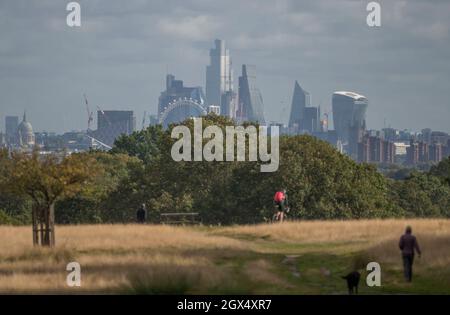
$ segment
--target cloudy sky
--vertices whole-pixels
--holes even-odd
[[[167,70],[190,86],[204,86],[209,51],[215,38],[225,39],[231,52],[237,81],[242,63],[257,65],[257,81],[264,97],[266,120],[287,121],[295,79],[312,95],[313,103],[329,110],[333,90],[351,90],[369,97],[368,128],[382,128],[384,124],[403,129],[419,130],[426,127],[450,132],[450,1],[444,0],[380,0],[382,11],[382,25],[378,28],[368,28],[366,21],[368,0],[173,0],[80,0],[82,27],[72,29],[66,25],[68,0],[0,0],[0,129],[4,129],[4,115],[20,115],[25,110],[35,129],[60,132],[87,128],[86,111],[82,101],[85,92],[93,108],[98,105],[104,109],[130,109],[135,111],[139,127],[144,112],[156,113],[158,97],[163,88]]]

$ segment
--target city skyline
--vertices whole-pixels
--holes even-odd
[[[416,1],[393,3],[382,3],[383,23],[379,29],[372,29],[365,25],[366,1],[342,1],[339,6],[324,0],[311,2],[289,1],[265,2],[246,1],[237,12],[230,3],[193,1],[174,1],[170,10],[157,1],[147,4],[139,1],[126,4],[115,1],[86,3],[82,1],[82,25],[80,29],[70,29],[65,24],[66,11],[64,5],[50,2],[16,1],[10,4],[0,4],[2,15],[0,33],[0,95],[0,129],[5,130],[4,116],[19,115],[26,110],[35,130],[60,132],[87,129],[87,120],[82,93],[86,93],[93,107],[100,106],[106,110],[134,110],[137,121],[141,121],[143,112],[156,113],[159,93],[164,89],[166,73],[171,73],[184,80],[187,86],[205,86],[205,72],[213,39],[225,39],[236,70],[243,64],[255,64],[258,70],[258,86],[264,97],[264,113],[266,120],[288,122],[293,84],[296,80],[311,94],[313,106],[321,106],[322,112],[330,112],[332,93],[339,90],[358,91],[370,100],[367,116],[367,129],[381,129],[384,125],[417,131],[427,127],[449,132],[450,101],[447,96],[447,87],[450,80],[449,61],[449,4],[442,2],[433,6]]]

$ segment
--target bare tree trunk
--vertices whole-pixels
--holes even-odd
[[[33,238],[33,245],[47,246],[51,247],[55,246],[55,238],[54,215],[54,203],[53,203],[46,207],[42,207],[38,205],[34,205],[32,210]]]

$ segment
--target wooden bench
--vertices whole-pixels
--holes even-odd
[[[160,216],[160,223],[164,224],[181,225],[191,225],[198,224],[202,223],[198,212],[190,212],[188,213],[161,213]]]

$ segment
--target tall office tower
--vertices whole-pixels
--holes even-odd
[[[97,130],[89,132],[89,135],[94,138],[109,146],[113,145],[115,140],[121,135],[124,134],[129,135],[135,131],[136,127],[136,120],[133,111],[111,110],[104,110],[106,111],[99,110],[97,113]]]
[[[332,100],[333,120],[335,129],[339,138],[347,148],[347,153],[354,155],[357,151],[358,143],[361,135],[364,131],[366,127],[366,113],[368,105],[368,100],[363,96],[356,93],[343,91],[338,91],[333,93]]]
[[[249,65],[242,65],[242,76],[239,77],[239,107],[238,111],[237,116],[238,121],[247,121],[258,122],[261,124],[265,124],[263,109],[263,101],[262,96],[259,90],[256,85],[256,67]]]
[[[237,94],[233,91],[226,91],[228,92],[223,93],[221,99],[221,107],[220,105],[221,111],[221,115],[226,116],[232,118],[236,118],[237,104],[238,100],[237,99]]]
[[[174,75],[168,74],[166,77],[166,90],[162,92],[159,98],[158,109],[158,117],[160,118],[169,105],[175,101],[182,99],[192,100],[200,105],[204,106],[205,98],[202,87],[185,87],[182,80],[176,80]]]
[[[108,128],[109,127],[116,124],[121,124],[126,125],[126,131],[130,134],[135,131],[136,127],[136,120],[134,116],[133,111],[113,110],[107,110],[103,111],[99,110],[97,113],[97,119],[98,129]]]
[[[233,75],[232,64],[229,51],[226,47],[224,40],[215,39],[215,48],[210,50],[210,65],[207,66],[206,71],[206,99],[208,105],[216,105],[221,107],[221,112],[226,114],[227,110],[223,108],[226,104],[222,104],[222,95],[233,90]]]
[[[320,108],[318,107],[305,107],[304,109],[303,122],[302,126],[303,124],[302,130],[306,131],[310,134],[312,134],[320,131],[321,128],[320,123]]]
[[[5,119],[5,139],[8,144],[15,144],[19,141],[17,137],[18,133],[19,117],[17,116],[6,116]]]
[[[298,132],[305,129],[303,125],[304,111],[305,107],[310,107],[310,94],[301,87],[296,80],[295,82],[291,108],[289,123],[289,126],[294,132]]]

